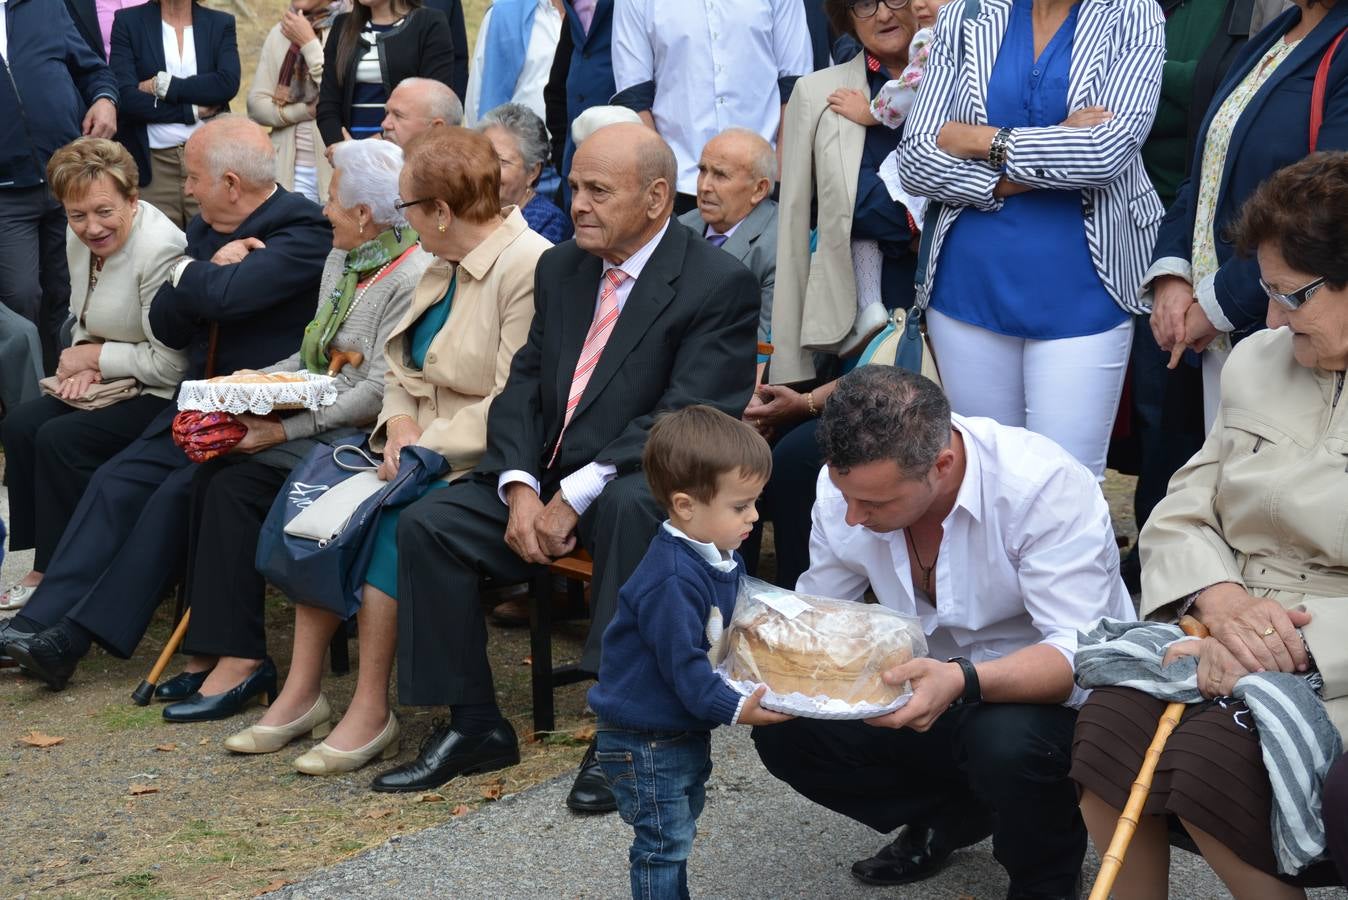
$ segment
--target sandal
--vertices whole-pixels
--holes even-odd
[[[32,597],[37,587],[16,583],[8,588],[4,594],[0,596],[0,613],[16,612],[24,607]]]

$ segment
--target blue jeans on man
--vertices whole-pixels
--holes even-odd
[[[696,821],[705,806],[705,786],[711,772],[710,731],[657,732],[611,729],[601,724],[596,734],[596,758],[612,786],[621,818],[634,829],[635,837],[629,853],[632,896],[644,900],[662,900],[666,898],[688,898],[687,863],[696,833]]]

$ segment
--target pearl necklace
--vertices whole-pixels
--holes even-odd
[[[357,291],[351,305],[348,309],[346,319],[354,312],[366,293],[379,279],[382,275],[396,260],[390,260],[377,269],[372,277],[364,282],[363,286],[358,286]]]

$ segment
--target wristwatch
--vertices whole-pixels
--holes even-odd
[[[566,506],[574,512],[575,512],[575,508],[568,498],[566,496],[563,490],[559,488],[556,495],[559,500]]]
[[[954,657],[947,660],[949,662],[958,664],[963,672],[965,682],[963,694],[951,704],[952,707],[969,705],[979,703],[982,698],[980,681],[974,664],[964,657]]]
[[[1012,129],[1008,127],[1002,127],[995,134],[990,143],[987,159],[988,163],[994,170],[1001,171],[1004,167],[1012,133]]]

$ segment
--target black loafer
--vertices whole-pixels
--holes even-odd
[[[575,812],[588,813],[603,813],[615,811],[617,807],[616,800],[607,778],[595,758],[595,749],[592,743],[584,755],[575,780],[566,800],[566,806]]]
[[[173,722],[191,722],[212,721],[231,717],[242,711],[252,700],[261,697],[269,704],[277,697],[278,672],[271,658],[265,658],[261,666],[235,687],[221,694],[206,696],[197,691],[184,700],[165,707],[162,714],[165,720]]]
[[[57,626],[25,637],[8,638],[4,645],[4,652],[18,662],[21,667],[43,680],[51,690],[58,691],[63,690],[76,669],[83,654],[76,652],[67,639],[66,633]]]
[[[34,632],[19,628],[14,625],[14,617],[0,622],[0,667],[19,665],[3,648],[8,641],[32,637]]]
[[[493,730],[481,735],[466,735],[448,726],[435,727],[422,744],[417,758],[409,763],[390,770],[376,777],[370,786],[376,792],[410,792],[434,789],[461,775],[489,772],[517,764],[520,760],[518,739],[509,721],[503,720]]]
[[[852,864],[852,875],[866,884],[891,886],[912,883],[930,878],[941,870],[955,850],[978,842],[992,832],[989,820],[981,820],[964,833],[957,835],[947,834],[930,826],[911,824],[905,827],[896,840],[872,857]]]
[[[157,686],[154,693],[154,699],[167,702],[175,702],[184,700],[198,692],[211,670],[207,669],[199,672],[183,672],[165,681]]]

